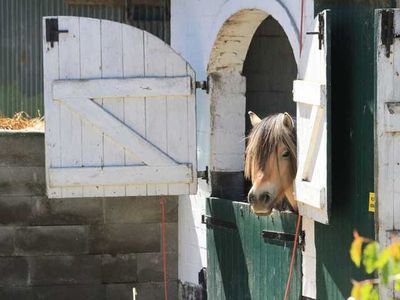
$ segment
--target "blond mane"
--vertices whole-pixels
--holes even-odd
[[[247,138],[246,156],[245,161],[245,177],[251,179],[254,170],[255,171],[263,170],[268,159],[272,153],[277,151],[278,144],[282,143],[287,147],[290,154],[291,166],[291,171],[294,178],[297,171],[296,137],[295,130],[291,130],[283,123],[284,114],[280,113],[281,114],[272,115],[263,119],[258,124],[254,126]]]

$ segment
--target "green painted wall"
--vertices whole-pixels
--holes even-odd
[[[331,224],[327,226],[319,224],[315,225],[317,260],[317,299],[345,299],[349,296],[351,288],[351,279],[365,278],[365,274],[354,268],[349,256],[349,250],[352,239],[352,233],[354,229],[358,230],[363,236],[374,237],[374,215],[368,211],[368,195],[374,188],[374,115],[375,111],[374,82],[374,9],[393,6],[393,1],[370,1],[315,0],[315,13],[325,9],[330,9],[332,13],[332,50],[331,54],[332,114],[332,205]]]
[[[267,230],[295,234],[297,215],[289,213],[275,213],[270,216],[260,218],[251,212],[248,204],[215,198],[207,199],[206,206],[207,215],[236,225],[238,229],[232,229],[215,226],[207,226],[207,245],[208,249],[207,286],[208,300],[240,300],[249,299],[254,300],[283,299],[288,275],[293,246],[293,242],[286,242],[267,239],[262,238],[262,231]],[[302,264],[300,247],[298,248],[289,297],[292,300],[299,299],[301,292],[301,268]]]

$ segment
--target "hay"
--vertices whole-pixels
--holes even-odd
[[[43,131],[44,129],[44,117],[38,117],[34,118],[30,117],[27,113],[23,112],[19,112],[14,114],[15,115],[11,118],[3,117],[0,116],[0,130],[24,130]]]

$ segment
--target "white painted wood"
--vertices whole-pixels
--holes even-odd
[[[42,29],[43,35],[43,65],[44,89],[43,93],[44,97],[45,111],[45,132],[46,130],[45,141],[46,170],[51,167],[61,167],[61,156],[59,126],[58,126],[60,118],[60,103],[53,103],[52,98],[52,81],[59,79],[59,46],[56,42],[52,48],[51,44],[46,42],[46,32],[45,19],[43,19],[43,25]],[[61,198],[61,188],[49,188],[49,175],[47,171],[46,173],[47,193],[50,198]]]
[[[326,107],[326,86],[320,82],[316,82],[301,80],[295,80],[293,83],[293,101],[311,105]]]
[[[146,98],[146,138],[151,142],[158,145],[161,150],[167,152],[167,114],[166,97],[162,96],[160,97],[156,97],[150,100]],[[166,76],[166,61],[165,59],[168,54],[168,50],[163,48],[160,49],[160,45],[161,41],[149,33],[145,32],[144,34],[145,64],[145,76],[160,76],[162,77]],[[168,184],[149,185],[147,187],[147,195],[166,195],[168,192]]]
[[[68,186],[75,187],[79,187],[83,185],[102,185],[106,186],[111,185],[124,185],[136,183],[141,184],[154,183],[158,183],[162,182],[167,183],[188,183],[192,181],[192,167],[182,164],[181,165],[171,166],[131,166],[109,167],[91,167],[69,168],[50,168],[50,186],[55,187],[59,186],[62,187]],[[157,173],[157,177],[153,175]]]
[[[69,108],[97,128],[101,129],[113,144],[118,144],[120,149],[126,148],[133,153],[139,155],[146,164],[153,165],[160,165],[177,164],[174,160],[162,151],[157,148],[152,144],[126,125],[111,113],[107,111],[92,100],[79,98],[70,98],[59,101]],[[103,125],[107,123],[107,127]]]
[[[377,224],[378,241],[381,245],[386,246],[390,244],[392,234],[400,231],[400,137],[400,87],[398,83],[400,71],[400,41],[394,38],[394,43],[391,47],[391,52],[388,58],[386,55],[386,47],[382,45],[381,36],[381,24],[382,10],[376,10],[376,17],[375,27],[376,37],[376,93],[376,123],[375,128],[376,136],[375,159],[376,157],[375,180],[375,184]],[[387,288],[380,286],[380,298],[385,299],[398,298],[399,295],[395,293],[393,287]],[[400,10],[393,8],[394,16],[394,34],[400,34]]]
[[[384,111],[384,122],[385,132],[400,132],[400,101],[394,101],[390,102],[386,102],[383,109]]]
[[[44,42],[44,61],[52,63],[45,66],[49,75],[45,77],[46,111],[53,113],[46,121],[47,130],[46,155],[48,197],[77,197],[187,194],[197,192],[195,98],[193,87],[194,74],[186,62],[165,43],[149,34],[130,26],[108,21],[76,17],[59,17],[59,27],[69,31],[60,35],[60,43],[55,42],[55,51],[49,51],[48,45]],[[52,73],[52,65],[61,67]]]
[[[59,29],[68,28],[68,33],[59,35],[59,68],[60,78],[65,79],[80,79],[81,75],[80,60],[80,34],[79,18],[60,17],[58,20]],[[82,120],[76,115],[64,106],[60,106],[60,124],[59,124],[61,132],[61,162],[62,166],[82,166]],[[82,187],[66,187],[62,189],[62,197],[81,197],[83,193]]]
[[[80,38],[81,70],[81,78],[97,78],[101,77],[101,35],[100,20],[85,18],[80,18]],[[82,167],[103,166],[103,133],[97,129],[89,122],[83,119],[82,126],[82,149],[86,150],[82,152]],[[83,193],[85,197],[89,197],[104,196],[104,188],[99,185],[95,185],[91,186],[83,186]]]
[[[302,181],[297,183],[296,188],[296,192],[297,194],[306,195],[307,199],[306,197],[307,205],[309,205],[318,209],[323,209],[327,206],[325,195],[326,195],[325,188],[321,188],[320,186],[315,186],[311,183],[306,181]]]
[[[144,59],[137,59],[137,57],[144,57],[144,32],[135,29],[130,26],[123,25],[122,31],[123,37],[123,62],[124,60],[123,69],[124,77],[144,77]],[[145,101],[144,96],[139,98],[135,98],[133,102],[132,99],[124,99],[124,116],[125,124],[131,128],[134,128],[137,133],[144,137],[146,136],[145,125]],[[139,195],[147,195],[147,188],[146,184],[131,184],[126,186],[126,196]],[[125,157],[126,165],[139,165],[144,163],[140,157],[126,150]]]
[[[318,35],[306,35],[305,41],[300,60],[298,80],[294,81],[294,86],[293,90],[297,108],[297,118],[296,122],[297,132],[298,162],[298,170],[295,185],[295,192],[299,207],[300,214],[313,220],[326,224],[329,222],[328,188],[328,157],[327,124],[329,120],[327,118],[327,113],[329,97],[327,87],[331,83],[327,82],[330,57],[329,42],[329,11],[322,12],[324,20],[324,40],[320,50],[319,45]],[[311,28],[306,28],[306,31],[318,31],[319,27],[318,16],[314,20]]]
[[[102,60],[102,78],[108,78],[123,77],[123,64],[122,47],[123,43],[122,36],[122,24],[105,20],[101,20],[101,30],[102,34],[101,38],[102,42],[101,48]],[[125,149],[120,147],[106,134],[104,137],[104,161],[105,165],[112,165],[117,166],[125,164]],[[124,107],[123,99],[118,97],[113,98],[112,102],[103,98],[103,108],[120,120],[123,121]],[[115,186],[111,187],[105,186],[104,189],[105,196],[125,196],[125,186]]]
[[[191,79],[188,75],[183,77],[176,77],[152,78],[148,77],[140,78],[110,79],[75,80],[61,80],[53,82],[53,91],[54,99],[59,99],[75,97],[80,98],[104,98],[127,97],[141,98],[144,97],[156,97],[161,95],[170,96],[187,96],[191,95]]]

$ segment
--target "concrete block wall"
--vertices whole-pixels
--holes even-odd
[[[48,199],[45,195],[44,134],[40,133],[9,133],[5,132],[0,135],[0,299],[52,299],[97,300],[132,299],[132,288],[136,287],[138,294],[137,299],[163,299],[163,282],[161,240],[161,215],[159,197],[90,198],[74,199]],[[166,208],[167,255],[169,287],[169,299],[177,299],[178,247],[178,197],[168,197]]]

